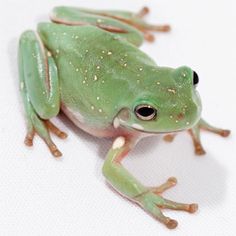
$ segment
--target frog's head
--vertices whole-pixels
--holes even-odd
[[[157,68],[156,70],[152,69],[151,77],[150,72],[142,75],[145,77],[139,82],[139,90],[132,97],[131,104],[120,111],[117,117],[119,122],[123,127],[137,130],[149,133],[161,133],[178,131],[190,128],[196,124],[199,121],[201,112],[201,103],[196,87],[199,81],[197,73],[187,67],[181,67],[176,69],[164,68]]]

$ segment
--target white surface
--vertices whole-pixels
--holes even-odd
[[[235,235],[236,203],[236,148],[235,141],[236,122],[235,93],[236,69],[236,16],[235,12],[236,4],[234,0],[178,0],[174,1],[166,0],[133,1],[129,0],[109,1],[102,0],[86,1],[50,1],[2,0],[0,11],[0,32],[1,38],[0,53],[0,76],[1,80],[0,95],[0,235],[14,236],[19,235],[29,236],[34,235],[106,235],[124,236],[141,235],[186,235],[197,236],[201,235],[216,236]],[[204,107],[203,115],[211,123],[232,129],[233,135],[227,140],[208,133],[202,134],[203,143],[208,153],[205,157],[196,157],[193,153],[192,143],[187,134],[180,134],[172,145],[165,143],[159,138],[149,138],[141,142],[125,162],[128,169],[146,184],[159,185],[170,176],[176,176],[179,182],[177,186],[166,193],[164,197],[179,201],[199,203],[200,209],[198,213],[193,215],[183,212],[165,211],[165,214],[179,221],[179,227],[171,232],[135,205],[127,201],[109,189],[105,183],[101,171],[105,155],[111,145],[111,141],[94,138],[80,131],[63,117],[55,120],[60,127],[69,133],[69,138],[65,141],[52,137],[64,154],[63,159],[57,162],[50,154],[42,141],[37,136],[34,148],[28,148],[23,145],[25,130],[23,108],[19,94],[16,61],[17,39],[23,30],[36,27],[37,22],[48,19],[47,15],[52,7],[60,4],[98,8],[111,8],[137,10],[146,4],[153,10],[148,18],[149,22],[170,22],[174,30],[169,34],[157,34],[155,44],[145,44],[142,48],[160,64],[175,67],[186,64],[197,70],[200,77],[199,89]]]

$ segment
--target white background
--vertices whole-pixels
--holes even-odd
[[[128,236],[137,235],[187,235],[196,236],[203,235],[214,236],[235,235],[236,205],[236,146],[235,142],[236,120],[236,82],[236,0],[148,0],[127,0],[107,1],[103,0],[85,1],[52,1],[0,0],[0,33],[1,37],[0,52],[0,127],[0,236],[67,235],[111,235]],[[148,18],[149,22],[170,23],[174,30],[169,34],[156,34],[156,43],[143,45],[142,49],[155,59],[159,65],[177,67],[181,65],[187,65],[195,69],[200,77],[199,89],[204,107],[203,116],[209,121],[216,125],[232,129],[233,133],[230,138],[224,139],[208,133],[202,133],[202,139],[208,154],[203,157],[195,157],[190,137],[186,133],[180,134],[172,144],[164,143],[160,137],[148,138],[140,143],[123,164],[139,179],[147,185],[159,185],[171,176],[176,176],[179,182],[176,187],[165,193],[166,198],[184,202],[198,202],[200,207],[199,212],[193,215],[183,212],[165,211],[165,214],[179,221],[179,227],[171,232],[135,205],[124,199],[108,188],[101,173],[104,158],[111,144],[111,140],[99,139],[89,136],[75,127],[63,116],[53,120],[70,135],[66,141],[53,138],[65,156],[58,161],[51,156],[44,143],[37,137],[33,148],[27,148],[22,144],[26,132],[23,114],[23,108],[19,93],[19,88],[16,61],[17,41],[21,32],[29,28],[35,29],[38,21],[48,20],[47,15],[52,7],[61,4],[96,8],[107,8],[126,9],[137,11],[145,4],[153,10]]]

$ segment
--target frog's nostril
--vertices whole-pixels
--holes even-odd
[[[186,116],[182,113],[180,113],[177,115],[177,119],[180,121],[184,119],[185,117]]]
[[[193,84],[196,85],[199,83],[199,79],[198,75],[194,70],[193,75]]]

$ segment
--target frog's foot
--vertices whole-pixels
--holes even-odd
[[[155,39],[154,35],[151,33],[150,32],[150,31],[161,32],[169,32],[171,29],[170,25],[166,24],[162,25],[155,25],[146,23],[142,18],[150,12],[149,8],[147,7],[143,7],[135,16],[132,20],[132,18],[128,21],[125,22],[135,27],[143,33],[145,39],[150,42],[153,42]]]
[[[163,140],[167,142],[172,142],[177,134],[168,134],[163,136]]]
[[[28,146],[33,146],[33,140],[36,133],[38,133],[40,137],[44,140],[53,156],[55,157],[59,157],[63,155],[62,154],[57,147],[52,141],[49,133],[50,131],[60,138],[63,139],[67,138],[67,134],[55,126],[51,121],[47,120],[42,120],[37,117],[37,122],[35,125],[35,129],[32,124],[27,132],[24,143]]]
[[[217,134],[223,137],[228,137],[230,134],[230,130],[221,129],[210,125],[202,119],[201,119],[198,124],[191,129],[190,128],[189,132],[192,138],[195,149],[195,153],[198,155],[203,155],[206,153],[201,143],[200,134],[201,129],[204,130]]]
[[[140,206],[154,217],[164,224],[170,229],[173,229],[177,227],[178,223],[177,221],[165,216],[162,212],[161,209],[168,209],[185,211],[191,213],[193,213],[197,211],[198,207],[198,205],[194,203],[192,204],[187,204],[174,202],[166,199],[159,195],[171,187],[175,186],[177,182],[176,178],[172,177],[167,180],[167,182],[160,186],[156,188],[149,188],[149,191],[145,192],[134,198],[134,199]]]
[[[120,37],[125,39],[133,44],[137,46],[141,45],[144,39],[150,42],[154,42],[154,35],[149,32],[153,31],[166,32],[170,31],[170,25],[157,25],[149,24],[142,18],[150,11],[146,6],[137,13],[126,11],[92,10],[79,8],[67,7],[55,7],[51,15],[51,20],[56,23],[75,26],[88,25],[93,25],[104,30],[108,31],[112,33],[117,33]]]
[[[141,25],[138,27],[140,27],[147,30],[163,32],[169,32],[171,29],[170,25],[166,24],[162,25],[156,25],[148,24],[144,22],[141,21]],[[143,7],[136,15],[135,13],[135,17],[142,19],[143,17],[147,15],[150,11],[148,7]]]

